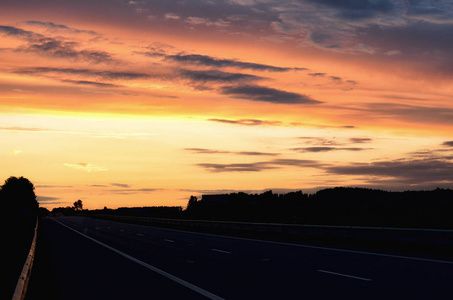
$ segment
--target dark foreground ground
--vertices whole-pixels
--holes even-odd
[[[39,234],[36,258],[27,299],[223,299],[288,299],[292,298],[321,299],[450,299],[453,289],[453,258],[441,253],[420,253],[427,250],[410,249],[406,246],[396,249],[372,249],[373,245],[343,245],[333,242],[329,245],[328,241],[284,241],[274,236],[272,241],[261,241],[251,236],[225,237],[210,233],[196,233],[78,217],[44,219]],[[191,283],[196,288],[189,288],[180,281]],[[161,275],[160,270],[175,277]]]
[[[0,290],[0,299],[11,299],[30,248],[34,231],[36,219],[34,218],[11,218],[9,219],[2,219],[0,225],[0,230],[2,250],[2,255],[0,255],[0,270],[2,283],[2,287]]]

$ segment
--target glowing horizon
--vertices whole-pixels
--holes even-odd
[[[191,195],[237,191],[258,192],[270,189],[281,191],[299,190],[308,191],[337,186],[359,186],[392,190],[453,188],[453,109],[452,58],[453,42],[448,38],[453,30],[453,5],[447,2],[383,0],[375,1],[275,1],[243,0],[170,2],[162,1],[39,1],[5,1],[0,3],[0,136],[2,140],[0,181],[12,176],[24,176],[35,184],[40,205],[49,208],[71,205],[80,198],[88,209],[128,206],[185,206]]]

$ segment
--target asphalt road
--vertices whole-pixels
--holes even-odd
[[[335,299],[450,299],[453,294],[453,261],[439,260],[324,247],[238,238],[158,228],[78,217],[63,217],[43,220],[36,261],[27,299]]]

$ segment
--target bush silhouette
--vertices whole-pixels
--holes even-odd
[[[3,209],[4,214],[16,217],[25,216],[33,216],[37,215],[39,206],[36,197],[34,190],[34,185],[27,179],[23,177],[19,177],[19,178],[11,176],[5,182],[1,187],[0,197]]]

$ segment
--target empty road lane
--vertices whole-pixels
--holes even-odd
[[[132,299],[291,299],[297,298],[314,299],[450,299],[453,292],[453,262],[340,249],[237,238],[142,226],[80,217],[63,217],[44,220],[45,236],[51,255],[51,263],[60,299]]]

